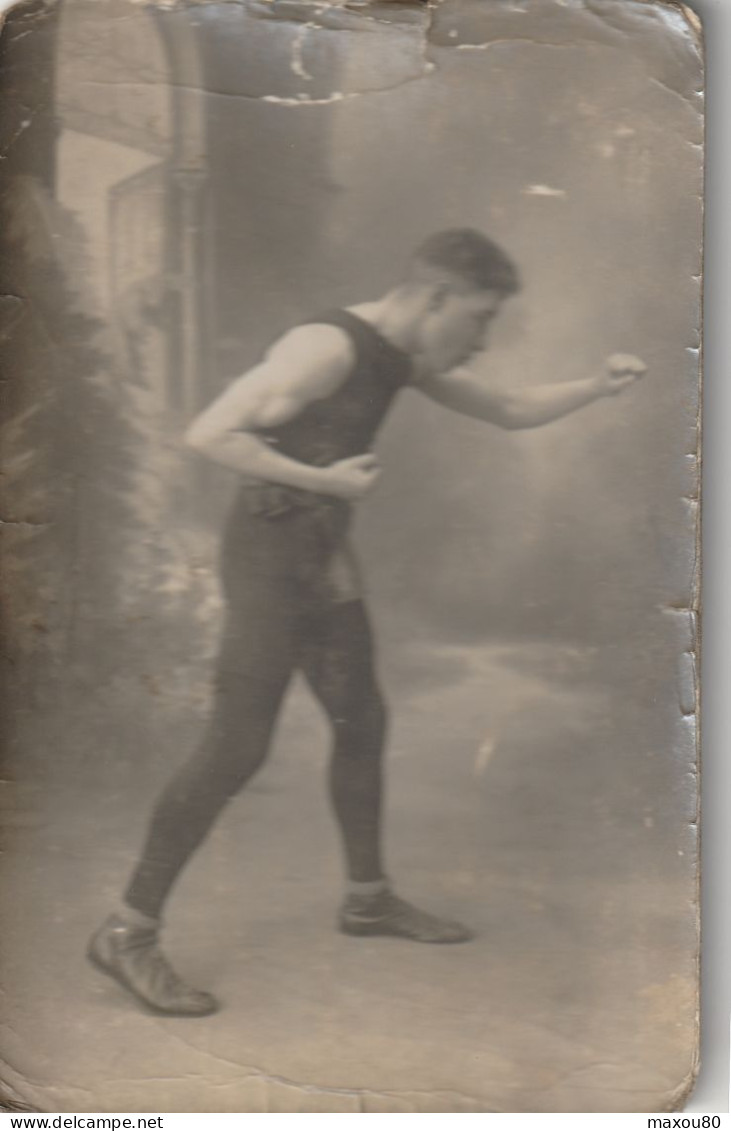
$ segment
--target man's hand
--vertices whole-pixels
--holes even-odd
[[[600,395],[607,396],[615,396],[644,376],[647,371],[647,366],[641,359],[633,355],[625,354],[613,354],[606,361],[606,370],[600,379]]]
[[[357,501],[362,499],[372,490],[380,476],[380,467],[375,456],[371,454],[364,454],[336,462],[320,472],[322,485],[321,490],[330,495],[350,501]]]

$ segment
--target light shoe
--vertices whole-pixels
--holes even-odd
[[[91,938],[87,951],[87,957],[96,968],[113,978],[149,1010],[157,1014],[192,1017],[208,1015],[217,1011],[221,1006],[211,994],[190,987],[176,974],[159,946],[157,929],[125,923],[121,917],[111,916]]]

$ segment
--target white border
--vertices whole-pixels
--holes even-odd
[[[691,6],[700,14],[705,30],[707,73],[707,145],[706,232],[704,278],[704,451],[703,514],[702,771],[702,1012],[701,1067],[698,1082],[685,1110],[689,1112],[729,1112],[729,1019],[731,1011],[731,831],[729,827],[731,792],[731,763],[728,757],[728,736],[731,731],[731,597],[727,580],[731,575],[731,519],[728,502],[731,479],[731,388],[728,377],[731,337],[729,297],[729,266],[731,262],[731,223],[728,218],[731,183],[731,0],[693,0]]]

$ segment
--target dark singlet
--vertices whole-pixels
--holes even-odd
[[[355,359],[348,377],[332,395],[310,404],[294,419],[261,435],[274,449],[295,460],[314,466],[325,466],[369,451],[379,428],[399,390],[408,383],[411,373],[411,362],[407,354],[389,342],[369,323],[347,310],[335,310],[307,320],[303,325],[331,325],[339,327],[347,333],[354,347]],[[255,483],[244,487],[249,509],[255,513],[274,516],[299,507],[330,507],[338,505],[338,500],[299,489],[275,484]]]

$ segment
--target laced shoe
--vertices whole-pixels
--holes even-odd
[[[188,986],[175,972],[159,946],[157,928],[125,923],[119,916],[111,916],[91,938],[87,951],[87,958],[96,968],[115,979],[119,984],[131,993],[149,1010],[155,1013],[173,1016],[205,1016],[218,1010],[221,1006],[212,995]]]
[[[349,895],[342,906],[339,919],[339,928],[343,933],[353,936],[384,936],[399,937],[428,944],[454,944],[468,941],[474,937],[474,931],[459,922],[442,918],[416,908],[387,890],[375,896]]]

